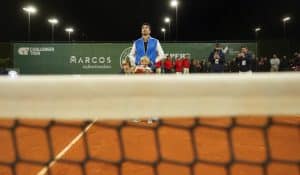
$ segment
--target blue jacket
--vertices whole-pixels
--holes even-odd
[[[148,41],[147,51],[145,51],[144,42],[143,38],[141,38],[135,41],[136,53],[136,57],[135,61],[136,65],[139,65],[142,57],[147,56],[150,60],[152,65],[154,65],[157,57],[158,57],[157,48],[157,46],[158,40],[154,38],[150,37]]]

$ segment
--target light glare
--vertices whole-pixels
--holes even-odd
[[[291,18],[289,17],[285,17],[284,19],[283,17],[283,22],[286,22],[291,20]]]
[[[255,32],[258,32],[262,30],[260,29],[262,28],[258,27],[256,29],[255,27]]]
[[[54,24],[58,24],[59,21],[55,18],[52,18],[48,20],[49,23]]]
[[[74,31],[74,29],[72,28],[66,28],[65,31],[71,33],[75,32]]]
[[[37,10],[34,6],[29,6],[25,7],[22,9],[28,13],[34,14],[38,11]]]
[[[171,19],[168,17],[166,17],[164,21],[166,22],[164,23],[170,23]]]
[[[172,0],[170,4],[172,8],[173,7],[177,7],[178,5],[178,1],[176,0]]]

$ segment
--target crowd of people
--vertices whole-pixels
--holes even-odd
[[[214,61],[214,58],[210,58],[207,62],[205,59],[199,60],[201,59],[192,59],[191,61],[192,63],[190,69],[190,73],[198,73],[221,72],[277,72],[296,71],[300,71],[300,53],[296,52],[292,58],[288,59],[287,56],[283,56],[280,58],[275,54],[270,58],[264,56],[259,58],[254,55],[239,53],[235,58],[230,60],[220,59],[222,61],[221,64],[217,65],[217,69],[213,61]]]
[[[172,57],[168,54],[165,59],[154,64],[151,64],[150,60],[146,57],[142,58],[143,62],[138,72],[135,72],[136,68],[132,68],[130,65],[130,61],[124,61],[123,66],[122,73],[128,74],[137,73],[142,73],[142,69],[143,67],[147,69],[147,73],[166,73],[164,74],[173,73],[179,74],[200,73],[212,73],[235,72],[269,72],[300,71],[300,52],[295,52],[292,58],[287,58],[287,56],[278,57],[277,54],[273,54],[270,58],[263,56],[258,58],[254,54],[250,53],[247,47],[242,47],[240,51],[235,58],[231,59],[227,59],[222,49],[218,43],[206,60],[206,58],[198,59],[191,59],[189,54],[182,57]]]

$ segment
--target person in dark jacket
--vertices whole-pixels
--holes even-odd
[[[264,60],[265,63],[264,72],[270,72],[271,65],[269,60],[271,60],[269,58],[265,57]]]
[[[196,74],[197,73],[201,73],[203,68],[202,66],[202,62],[201,64],[200,60],[196,60],[195,65]]]
[[[237,63],[237,58],[235,58],[235,59],[230,61],[230,72],[239,72],[239,69]]]
[[[298,53],[298,54],[294,60],[294,70],[296,71],[300,71],[300,53]]]
[[[284,55],[280,61],[280,71],[289,71],[290,70],[289,61],[286,56],[285,57]]]
[[[190,71],[188,72],[193,73],[197,73],[196,66],[196,59],[191,59]]]
[[[208,71],[208,66],[206,60],[202,60],[200,61],[201,69],[201,73],[207,73]]]
[[[259,61],[257,56],[255,55],[253,55],[252,63],[251,66],[252,72],[257,72],[258,70],[258,61]]]
[[[240,72],[251,72],[252,70],[252,63],[253,59],[251,54],[249,52],[247,47],[242,47],[241,49],[241,53],[239,53],[236,59],[236,63],[238,66]]]
[[[265,64],[264,57],[262,57],[258,60],[257,67],[257,72],[264,72],[265,68],[266,70],[265,66],[266,68]]]
[[[219,44],[216,44],[216,45],[215,49],[211,53],[208,60],[211,64],[211,72],[216,73],[223,73],[224,71],[225,55],[223,52],[223,51]]]
[[[8,71],[6,69],[2,68],[0,68],[0,75],[8,75]]]

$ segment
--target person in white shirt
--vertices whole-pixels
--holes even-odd
[[[274,53],[273,58],[270,59],[271,70],[269,71],[274,72],[278,72],[279,70],[280,63],[280,59],[278,58],[276,54],[275,55]]]
[[[151,63],[151,67],[154,68],[155,64],[156,63],[164,59],[165,55],[160,43],[158,39],[153,38],[150,36],[151,32],[151,28],[150,24],[146,23],[144,23],[141,28],[141,31],[142,37],[136,40],[133,45],[132,49],[129,55],[128,56],[130,59],[132,67],[133,66],[140,65],[141,63],[141,58],[145,57],[145,56],[149,58]]]

